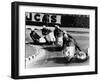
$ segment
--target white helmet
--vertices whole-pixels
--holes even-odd
[[[56,28],[60,28],[59,25],[55,25]]]

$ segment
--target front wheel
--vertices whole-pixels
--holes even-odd
[[[75,51],[75,47],[73,46],[71,47],[67,47],[63,50],[63,54],[66,59],[67,62],[70,62],[74,57]]]

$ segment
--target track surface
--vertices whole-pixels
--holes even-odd
[[[26,58],[30,57],[28,56],[37,55],[34,57],[35,58],[28,61],[26,61],[26,68],[34,68],[47,67],[51,67],[66,66],[78,66],[87,65],[89,64],[89,60],[86,61],[81,63],[74,62],[70,63],[67,63],[66,60],[63,55],[61,50],[59,50],[55,49],[55,46],[53,45],[37,45],[29,44],[31,45],[27,44],[26,45]],[[78,33],[70,33],[76,40],[81,48],[84,49],[88,48],[89,46],[89,33],[80,33],[82,34]]]

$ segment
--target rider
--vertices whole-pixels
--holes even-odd
[[[71,61],[71,59],[75,58],[75,59],[83,61],[82,60],[88,59],[87,58],[87,53],[83,52],[74,38],[69,34],[65,31],[64,30],[63,44],[63,53],[65,57],[66,57],[68,61]]]
[[[63,32],[60,28],[59,25],[55,25],[54,34],[54,35],[56,39],[56,44],[60,47],[64,46],[63,45]]]

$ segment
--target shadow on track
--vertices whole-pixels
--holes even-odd
[[[57,57],[55,58],[48,58],[47,61],[51,61],[58,64],[63,64],[67,65],[65,64],[76,63],[84,63],[82,62],[88,61],[89,58],[88,58],[84,60],[80,60],[82,61],[75,59],[70,60],[72,61],[66,61],[68,60],[64,57]]]

